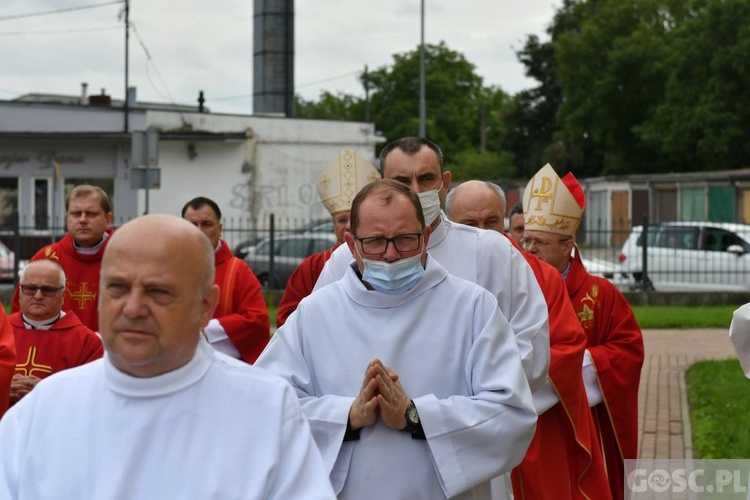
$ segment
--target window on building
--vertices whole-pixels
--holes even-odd
[[[0,178],[0,228],[14,228],[18,215],[18,180],[15,176],[11,178]]]
[[[49,220],[50,216],[49,211],[50,204],[49,201],[50,191],[49,186],[50,184],[49,179],[46,178],[34,179],[34,225],[35,229],[49,229]]]

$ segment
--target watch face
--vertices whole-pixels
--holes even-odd
[[[406,413],[406,417],[412,425],[417,425],[419,422],[419,418],[417,410],[415,405],[413,403],[408,409]]]

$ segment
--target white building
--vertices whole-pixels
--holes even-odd
[[[31,95],[12,101],[0,101],[0,227],[11,227],[17,213],[20,227],[42,230],[64,224],[64,195],[73,185],[95,182],[112,195],[116,224],[146,212],[178,214],[186,201],[196,196],[205,196],[215,200],[222,210],[225,221],[237,219],[248,220],[251,225],[263,226],[268,214],[307,220],[328,217],[316,194],[316,183],[322,169],[343,148],[354,148],[364,157],[373,159],[376,144],[383,141],[370,123],[293,119],[277,117],[216,114],[199,111],[197,107],[136,104],[126,115],[121,102],[110,102],[107,96],[76,97]],[[131,141],[134,131],[158,130],[158,163],[161,180],[157,189],[132,189]]]

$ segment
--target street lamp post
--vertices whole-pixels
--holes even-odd
[[[419,136],[426,139],[426,109],[425,86],[425,53],[424,36],[425,30],[424,26],[425,0],[421,0],[421,10],[420,14],[421,24],[420,62],[420,90],[419,113]]]

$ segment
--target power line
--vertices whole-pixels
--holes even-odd
[[[359,73],[359,71],[348,72],[348,73],[332,77],[317,81],[295,86],[295,91],[298,89],[332,81],[348,77]],[[253,94],[242,94],[236,95],[219,97],[211,98],[210,101],[212,102],[221,101],[225,101],[250,98],[253,97]]]
[[[295,86],[297,89],[311,86],[320,84],[347,77],[354,75],[359,74],[359,70],[355,71],[349,72],[348,73],[336,76],[321,80],[307,83],[300,85]]]
[[[210,101],[214,102],[215,101],[224,101],[240,99],[244,99],[253,97],[253,94],[240,94],[242,95],[227,96],[215,98],[211,98]]]
[[[170,93],[168,88],[159,71],[145,43],[142,39],[134,23],[131,20],[130,25],[135,36],[143,50],[147,58],[146,66],[145,68],[146,76],[154,90],[166,100],[168,100],[171,104],[176,105],[176,104]],[[154,84],[149,71],[149,63],[151,63],[164,91],[166,94],[165,96],[158,87]]]
[[[20,14],[5,16],[0,16],[0,21],[12,20],[24,18],[35,17],[81,10],[91,9],[115,4],[124,3],[125,0],[116,0],[104,3],[103,3],[57,9],[32,13]]]
[[[68,34],[85,33],[101,31],[119,30],[122,28],[118,26],[114,26],[112,27],[86,28],[74,29],[45,30],[35,31],[20,31],[0,32],[0,36],[34,35]]]

